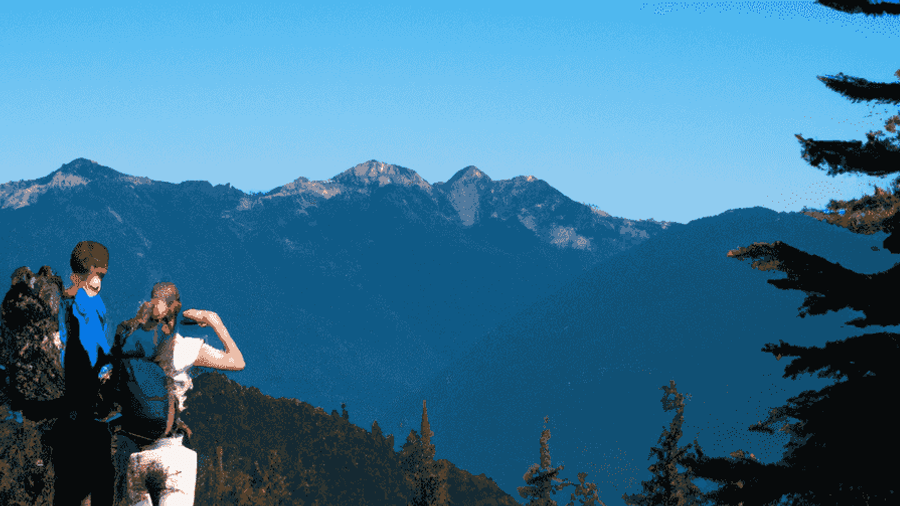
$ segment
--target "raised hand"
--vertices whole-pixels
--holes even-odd
[[[214,323],[218,319],[218,315],[214,312],[205,310],[189,309],[183,312],[184,317],[197,321],[202,328]]]

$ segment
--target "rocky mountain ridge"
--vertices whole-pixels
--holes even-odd
[[[229,184],[213,185],[205,181],[161,182],[125,174],[80,158],[39,179],[0,184],[0,232],[8,245],[0,254],[0,271],[47,265],[67,280],[70,248],[85,238],[104,243],[111,252],[110,273],[104,280],[104,300],[112,322],[129,318],[157,281],[176,281],[186,306],[217,311],[242,349],[248,368],[228,376],[274,397],[293,397],[324,406],[350,405],[362,426],[385,417],[392,398],[415,389],[464,352],[482,334],[591,267],[645,241],[685,225],[642,222],[606,216],[591,207],[571,201],[544,182],[528,175],[496,182],[476,167],[466,167],[447,182],[430,185],[411,170],[370,160],[324,181],[296,180],[264,194],[247,194]],[[215,346],[219,340],[210,333],[208,341]]]
[[[371,160],[346,170],[327,180],[313,181],[303,177],[264,193],[248,195],[228,184],[213,186],[204,181],[185,181],[177,185],[189,191],[201,191],[222,200],[221,218],[233,218],[234,211],[245,211],[274,200],[288,198],[298,204],[301,214],[307,208],[339,195],[356,194],[367,195],[375,188],[391,185],[421,189],[434,202],[445,201],[450,203],[456,213],[446,213],[445,219],[457,221],[467,227],[491,219],[516,220],[545,241],[558,246],[590,251],[603,249],[615,243],[618,238],[608,232],[615,231],[625,240],[637,244],[661,231],[681,224],[670,222],[637,221],[614,217],[601,210],[573,202],[544,181],[529,175],[495,181],[474,165],[460,170],[447,181],[431,185],[411,169]],[[168,186],[173,184],[125,174],[86,159],[79,158],[61,167],[44,178],[0,184],[0,209],[18,209],[32,204],[48,191],[84,186],[92,182],[120,182],[132,188],[144,185]]]

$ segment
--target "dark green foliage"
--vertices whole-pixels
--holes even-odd
[[[48,401],[61,397],[65,389],[60,360],[60,342],[57,334],[60,295],[63,289],[61,279],[53,273],[49,266],[43,266],[35,276],[27,266],[16,269],[11,277],[11,284],[0,305],[0,364],[6,368],[5,373],[9,380],[9,387],[5,393],[15,404],[14,408],[19,409],[38,404],[30,401]]]
[[[753,454],[739,449],[726,457],[712,458],[704,455],[698,444],[696,456],[685,456],[685,461],[697,475],[721,484],[707,496],[718,504],[773,504],[785,500],[792,505],[897,504],[896,455],[900,454],[892,401],[898,376],[896,364],[900,358],[900,345],[897,334],[883,332],[858,335],[820,346],[793,346],[782,341],[767,344],[761,349],[779,360],[786,356],[795,357],[785,368],[784,378],[796,379],[800,374],[813,374],[836,381],[818,391],[806,391],[789,399],[786,405],[771,410],[767,419],[750,426],[749,430],[773,434],[778,430],[791,436],[781,459],[773,464],[758,463]],[[814,315],[850,308],[865,314],[846,323],[861,328],[872,325],[889,326],[900,324],[900,315],[891,302],[900,270],[900,264],[874,275],[860,274],[777,241],[773,244],[759,243],[727,252],[729,257],[754,260],[752,267],[762,270],[775,269],[786,273],[788,278],[768,281],[777,288],[803,290],[807,295],[799,315]],[[900,172],[900,139],[884,139],[884,132],[868,132],[868,142],[814,141],[797,136],[803,145],[802,156],[816,168],[823,162],[829,167],[828,175],[859,173],[881,176]],[[900,253],[900,178],[896,178],[889,192],[876,187],[873,195],[846,202],[831,200],[828,213],[807,210],[806,214],[857,233],[888,232],[884,247],[892,253]],[[900,104],[900,84],[871,83],[865,80],[840,74],[820,78],[829,88],[852,100]],[[859,1],[818,1],[822,4],[841,11],[871,14],[900,14],[900,5]],[[896,134],[900,116],[894,115],[885,122],[885,130]]]
[[[409,488],[402,468],[400,454],[393,449],[393,436],[384,437],[376,422],[371,433],[350,424],[344,417],[327,415],[323,410],[293,399],[276,399],[263,395],[255,388],[245,388],[216,372],[202,374],[194,379],[194,388],[188,395],[185,419],[192,432],[191,445],[198,454],[198,470],[195,506],[342,505],[350,504],[395,506],[409,503]],[[55,420],[33,422],[26,418],[22,424],[12,420],[0,421],[0,505],[51,505],[53,496],[53,471],[50,459],[51,449],[41,444],[41,436]],[[516,506],[516,502],[490,479],[472,475],[441,459],[433,467],[446,483],[445,494],[432,504],[478,506]],[[0,418],[6,419],[10,411],[0,404]]]
[[[258,462],[254,462],[252,473],[247,473],[223,462],[221,447],[217,447],[215,459],[211,465],[202,466],[197,479],[198,493],[194,504],[231,504],[251,506],[278,506],[292,504],[285,478],[279,473],[283,468],[279,457],[276,451],[270,451],[268,463],[265,469],[261,468]],[[199,491],[203,487],[202,499]]]
[[[16,268],[11,277],[11,285],[0,305],[0,365],[5,366],[0,371],[0,504],[19,505],[51,504],[54,472],[51,462],[51,449],[43,445],[41,438],[52,426],[56,419],[47,417],[55,413],[54,404],[64,393],[59,341],[55,334],[58,330],[58,313],[63,281],[44,265],[35,276],[27,267]],[[9,406],[22,411],[22,423],[17,423],[12,417]]]
[[[661,446],[651,448],[650,457],[656,455],[657,461],[648,468],[654,476],[652,480],[642,482],[643,493],[621,496],[629,506],[695,506],[701,504],[704,500],[703,494],[693,482],[695,476],[691,467],[685,464],[685,457],[693,444],[680,448],[677,443],[683,434],[682,429],[684,418],[684,395],[678,392],[674,380],[668,385],[663,385],[664,394],[661,400],[664,411],[676,410],[676,414],[670,424],[668,429],[664,428],[658,442]],[[680,471],[678,467],[685,467],[684,472]]]
[[[373,422],[371,433],[349,423],[344,417],[328,415],[321,409],[293,399],[273,399],[260,393],[258,389],[243,387],[214,371],[194,378],[194,388],[188,395],[186,421],[193,433],[191,443],[199,458],[196,506],[270,504],[279,496],[284,504],[323,505],[404,505],[410,501],[410,486],[402,467],[402,455],[393,449],[393,436],[384,437],[377,423]],[[463,471],[458,470],[446,491],[449,501],[432,504],[500,505],[512,506],[516,503],[492,482],[485,483]],[[456,469],[444,460],[434,466],[444,477]],[[419,458],[435,455],[426,446],[419,444]],[[481,495],[471,494],[478,489],[482,491]]]
[[[871,325],[895,325],[896,315],[889,298],[884,298],[882,289],[888,289],[900,271],[900,267],[895,266],[885,272],[868,275],[857,273],[817,256],[805,253],[778,240],[771,244],[759,243],[729,251],[727,256],[739,259],[755,259],[751,267],[764,271],[775,269],[788,273],[787,279],[773,279],[766,282],[780,289],[800,289],[808,294],[800,309],[799,316],[816,315],[848,308],[863,312],[864,316],[848,321],[848,325],[863,327]]]
[[[262,394],[255,388],[245,388],[216,373],[206,373],[194,379],[194,389],[188,397],[185,420],[193,433],[191,442],[201,461],[201,473],[204,466],[216,464],[218,447],[222,449],[224,472],[234,477],[227,480],[226,492],[239,497],[252,495],[247,489],[262,489],[265,482],[276,483],[283,479],[291,501],[300,504],[398,504],[406,502],[403,479],[395,453],[385,440],[350,424],[343,417],[326,415],[322,410],[292,399],[273,399]],[[215,504],[221,494],[210,486],[208,480],[198,480],[197,504]],[[269,462],[271,451],[276,451],[282,470],[276,470],[271,463],[260,478],[256,463]]]
[[[435,461],[435,447],[429,440],[435,434],[430,429],[425,402],[423,399],[423,412],[421,428],[421,437],[412,429],[400,453],[400,461],[407,483],[409,500],[407,504],[411,506],[449,506],[448,478],[449,468],[444,461]]]
[[[870,101],[877,103],[883,103],[900,104],[900,83],[874,83],[862,78],[847,76],[839,72],[836,76],[819,76],[818,79],[824,83],[828,88],[841,94],[853,102]],[[895,75],[900,74],[899,70]]]
[[[434,446],[428,443],[414,431],[411,431],[400,453],[400,464],[405,477],[408,491],[408,506],[424,506],[449,505],[449,500],[447,485],[447,480],[449,469],[442,461],[433,461]]]
[[[528,506],[554,506],[558,505],[551,497],[551,493],[555,494],[567,486],[573,486],[568,481],[558,478],[558,474],[564,469],[563,465],[552,468],[548,442],[551,436],[549,429],[543,429],[540,441],[540,465],[533,463],[523,477],[527,485],[517,489],[521,497],[529,500]],[[548,423],[548,417],[544,418],[544,424]]]
[[[825,222],[845,228],[855,233],[870,235],[878,232],[893,233],[897,212],[900,208],[900,187],[898,181],[894,181],[891,188],[885,190],[876,186],[873,195],[865,195],[857,199],[852,199],[848,201],[838,200],[830,200],[826,207],[825,212],[804,208],[804,214]],[[886,249],[891,250],[889,242],[893,236],[887,239],[884,245]]]
[[[551,436],[549,430],[545,429],[542,433],[540,451],[541,459],[540,466],[534,463],[522,478],[528,485],[517,488],[520,496],[530,500],[527,504],[531,506],[557,506],[557,502],[549,496],[568,486],[576,486],[575,490],[566,506],[575,506],[578,499],[578,506],[606,506],[599,498],[596,484],[585,481],[587,473],[578,473],[579,484],[577,484],[558,478],[558,474],[563,470],[564,466],[552,468],[548,442]],[[548,422],[549,418],[545,417],[544,422]]]
[[[874,16],[886,14],[900,14],[900,4],[884,2],[872,2],[869,0],[817,0],[817,3],[836,10],[854,14],[861,13]]]
[[[789,468],[782,463],[767,465],[758,462],[753,454],[742,450],[731,452],[728,458],[708,458],[696,442],[696,455],[687,455],[684,460],[696,474],[719,484],[719,488],[705,495],[714,504],[726,505],[753,504],[766,505],[777,504],[786,490],[794,489],[789,481],[794,475],[793,469]],[[810,476],[807,482],[816,480],[816,476]],[[803,504],[802,501],[790,504]]]
[[[847,173],[860,173],[872,176],[886,176],[897,172],[897,167],[900,159],[900,133],[896,133],[896,126],[900,120],[900,116],[894,115],[886,121],[885,128],[888,132],[898,134],[898,136],[885,138],[884,131],[867,132],[867,141],[864,145],[861,141],[816,141],[796,135],[802,146],[801,156],[814,167],[818,167],[824,162],[828,167],[827,175],[831,176]],[[843,95],[854,102],[865,101],[896,104],[900,103],[900,83],[875,83],[840,73],[835,76],[817,76],[827,87]],[[894,75],[900,79],[900,69]]]
[[[20,424],[13,420],[6,420],[10,413],[6,406],[0,404],[0,504],[22,506],[44,505],[48,506],[52,504],[54,471],[52,467],[50,457],[51,449],[44,446],[41,441],[41,437],[49,428],[53,421],[34,422],[26,418]]]
[[[576,486],[575,492],[571,494],[571,500],[566,506],[576,506],[576,499],[580,500],[577,506],[606,506],[599,498],[596,484],[592,483],[585,483],[585,480],[588,473],[582,472],[578,474],[579,483]]]
[[[483,506],[517,506],[520,504],[515,499],[498,488],[495,482],[484,474],[474,476],[464,470],[458,468],[450,462],[440,458],[439,463],[448,468],[447,482],[451,506],[467,506],[473,504],[479,504]]]
[[[893,457],[899,446],[895,440],[883,436],[894,432],[894,407],[887,401],[898,378],[894,364],[900,357],[898,334],[874,333],[828,343],[823,347],[798,347],[785,344],[768,344],[763,350],[778,357],[789,356],[797,357],[786,366],[784,377],[794,379],[800,374],[818,373],[819,377],[836,379],[836,383],[817,391],[807,391],[788,399],[788,405],[771,410],[767,419],[752,426],[749,430],[771,434],[784,431],[790,438],[781,461],[770,465],[760,464],[740,450],[731,454],[731,459],[710,459],[702,456],[695,465],[700,475],[727,485],[713,495],[718,501],[733,502],[741,500],[762,504],[778,500],[782,494],[790,495],[799,504],[806,500],[819,504],[892,504],[897,496]]]
[[[896,141],[882,138],[883,134],[868,132],[865,145],[860,141],[816,141],[804,138],[800,135],[795,135],[803,146],[802,157],[812,165],[817,167],[824,162],[829,168],[827,175],[835,175],[853,172],[866,174],[872,176],[885,176],[894,172],[893,168],[900,162],[900,151],[897,150]],[[869,163],[875,159],[878,163]]]

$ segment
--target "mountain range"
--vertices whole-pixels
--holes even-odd
[[[66,280],[69,253],[76,243],[90,238],[108,246],[112,258],[102,293],[113,323],[131,317],[156,281],[176,281],[185,306],[217,311],[242,350],[249,367],[228,376],[275,397],[289,397],[332,408],[346,401],[353,421],[365,426],[386,418],[391,398],[421,385],[465,351],[482,334],[597,263],[684,225],[675,223],[627,220],[572,201],[533,175],[495,181],[475,166],[463,168],[445,183],[429,184],[410,169],[369,160],[322,182],[300,178],[265,193],[247,194],[231,186],[191,180],[176,184],[124,174],[89,160],[77,159],[39,179],[0,184],[0,231],[7,247],[0,251],[0,270],[49,265]],[[185,330],[186,334],[202,336],[197,326]]]
[[[550,416],[552,462],[566,464],[565,478],[586,470],[606,505],[621,504],[620,494],[637,492],[640,480],[649,478],[646,455],[672,414],[659,409],[660,386],[674,378],[681,392],[693,395],[685,411],[685,440],[698,437],[707,453],[717,456],[741,447],[769,461],[778,459],[781,439],[764,440],[744,429],[792,394],[823,383],[816,378],[791,382],[780,378],[784,366],[758,351],[767,341],[818,344],[847,336],[845,312],[801,320],[795,317],[803,294],[777,290],[763,281],[779,277],[726,257],[727,250],[757,242],[779,240],[861,272],[876,272],[894,265],[888,252],[877,251],[884,235],[859,236],[798,213],[777,213],[763,208],[739,209],[685,224],[622,219],[571,200],[532,175],[494,182],[477,167],[465,167],[444,183],[429,184],[410,169],[369,160],[322,182],[300,178],[266,193],[253,194],[203,181],[168,183],[128,175],[80,158],[39,179],[0,184],[0,233],[9,240],[0,255],[0,270],[49,265],[66,279],[69,253],[76,242],[90,238],[106,245],[112,255],[102,294],[113,323],[132,316],[154,282],[171,279],[179,286],[185,306],[217,311],[245,356],[247,369],[226,376],[271,396],[294,398],[332,410],[346,401],[350,422],[368,428],[374,419],[401,444],[409,430],[418,428],[422,399],[427,399],[437,456],[475,475],[484,473],[514,497],[528,467],[537,461],[543,416]],[[186,335],[200,336],[195,327],[183,329]]]

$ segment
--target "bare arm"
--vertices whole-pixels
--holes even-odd
[[[244,369],[245,363],[242,354],[233,340],[219,317],[216,313],[209,311],[188,310],[184,313],[186,317],[197,320],[203,326],[209,325],[213,328],[225,348],[224,353],[207,345],[202,346],[198,357],[194,363],[195,366],[208,367],[217,369],[238,371]]]

